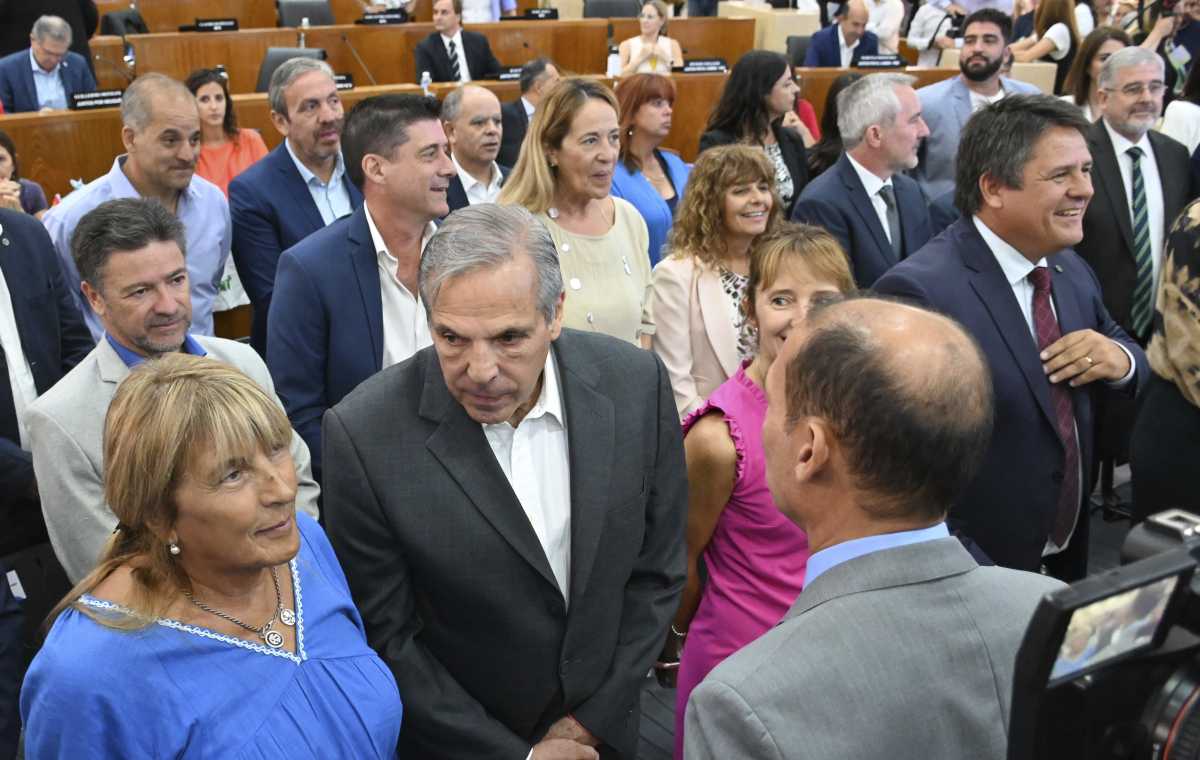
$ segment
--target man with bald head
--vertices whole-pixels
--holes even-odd
[[[950,319],[899,303],[863,298],[821,307],[794,329],[767,376],[768,413],[762,430],[768,485],[778,508],[808,534],[811,551],[804,590],[779,625],[717,667],[692,694],[687,711],[685,741],[688,760],[740,757],[917,760],[956,757],[1002,760],[1007,752],[1007,720],[1015,656],[1039,597],[1062,584],[1036,574],[979,565],[945,527],[946,513],[966,489],[986,451],[992,427],[992,386],[982,354],[964,330]]]
[[[72,255],[71,238],[81,218],[106,201],[123,198],[144,198],[158,201],[182,222],[186,233],[187,266],[192,310],[190,334],[213,336],[213,305],[230,251],[232,234],[229,207],[221,190],[194,173],[200,150],[200,124],[196,101],[183,84],[164,75],[152,73],[138,77],[123,94],[121,107],[123,155],[116,157],[110,172],[69,195],[46,213],[42,220],[54,242],[67,284],[96,341],[104,335],[104,327],[81,290],[81,279]]]
[[[850,0],[841,6],[834,23],[813,35],[804,60],[804,66],[811,67],[845,68],[855,66],[861,57],[878,55],[878,37],[872,32],[865,30],[869,19],[869,11],[864,0]]]
[[[495,202],[510,168],[498,164],[496,160],[501,146],[503,129],[500,101],[490,90],[474,85],[463,85],[446,95],[441,107],[441,117],[456,172],[447,189],[447,203],[451,212],[469,205]]]

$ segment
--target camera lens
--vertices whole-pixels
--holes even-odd
[[[1147,706],[1144,725],[1148,730],[1153,745],[1159,752],[1156,756],[1164,760],[1200,760],[1200,663],[1190,662],[1173,672]]]

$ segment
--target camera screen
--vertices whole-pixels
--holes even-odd
[[[1073,612],[1050,676],[1050,682],[1068,680],[1081,673],[1151,644],[1179,580],[1179,576],[1171,576],[1138,588],[1096,601]]]

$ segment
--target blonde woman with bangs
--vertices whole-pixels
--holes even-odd
[[[744,144],[716,147],[702,153],[694,166],[667,245],[668,254],[654,269],[651,302],[656,328],[652,346],[667,368],[681,419],[701,405],[708,395],[736,372],[741,362],[753,355],[753,333],[746,328],[743,307],[750,266],[750,249],[757,238],[774,227],[782,210],[775,189],[775,169],[761,150]]]
[[[660,673],[677,673],[675,745],[675,760],[682,760],[686,706],[691,692],[715,666],[779,622],[801,591],[809,553],[807,535],[776,508],[768,489],[761,432],[767,409],[764,378],[791,329],[818,304],[838,299],[855,291],[846,256],[834,238],[819,227],[784,222],[754,243],[743,309],[749,322],[756,328],[757,347],[747,361],[682,423],[689,490],[686,533],[688,579],[658,666]],[[702,556],[707,573],[702,582],[698,570]]]
[[[393,676],[366,643],[364,629],[331,546],[315,520],[296,509],[297,477],[289,447],[293,432],[283,411],[254,381],[231,366],[205,357],[174,353],[141,364],[119,386],[107,413],[103,445],[105,498],[120,521],[98,564],[51,613],[49,635],[26,676],[21,695],[26,758],[127,757],[277,757],[279,749],[302,750],[301,757],[394,758],[402,708]]]
[[[649,237],[645,221],[633,204],[612,195],[612,183],[620,148],[619,106],[613,92],[596,80],[573,76],[560,81],[539,106],[532,119],[519,158],[497,200],[498,204],[523,206],[540,219],[548,229],[558,251],[566,293],[563,321],[565,327],[607,334],[649,349],[654,326],[649,309],[651,268],[648,256]]]

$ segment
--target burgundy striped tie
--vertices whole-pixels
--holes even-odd
[[[1049,391],[1054,411],[1055,425],[1065,451],[1062,472],[1062,484],[1059,493],[1058,506],[1052,529],[1051,538],[1057,546],[1063,546],[1069,537],[1080,505],[1079,488],[1079,448],[1076,433],[1071,395],[1065,382],[1049,383]],[[1060,326],[1051,306],[1051,273],[1048,267],[1037,267],[1027,276],[1034,286],[1033,317],[1039,352],[1062,338]]]

